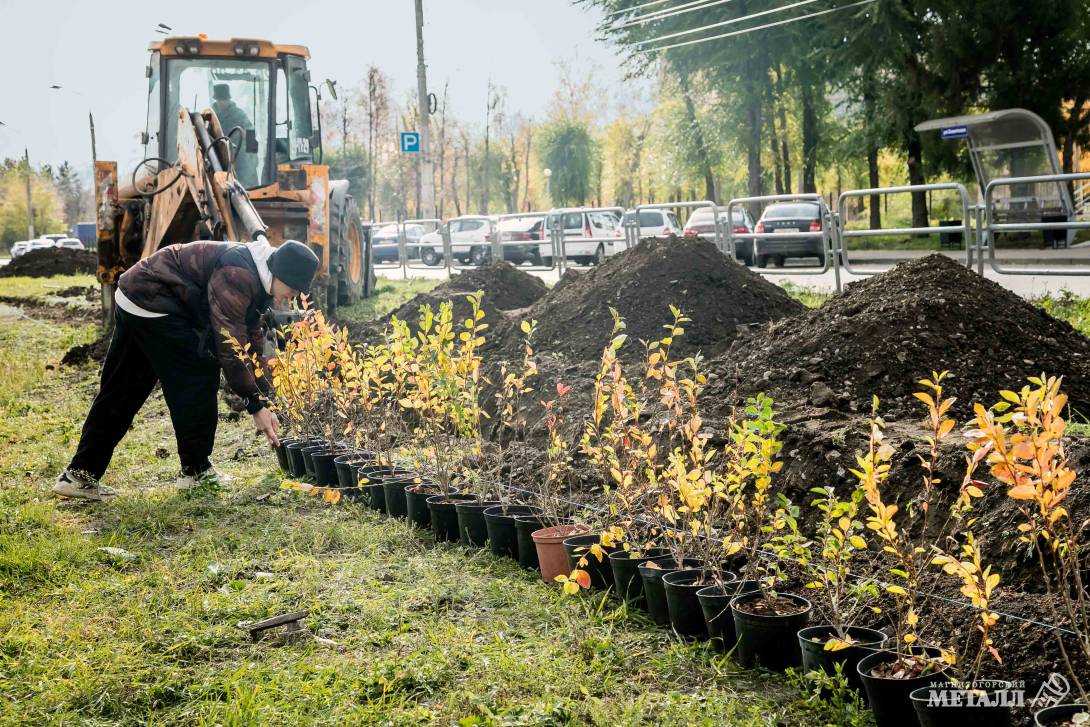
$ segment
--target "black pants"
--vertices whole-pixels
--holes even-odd
[[[99,478],[105,473],[114,451],[158,381],[162,388],[175,432],[179,457],[184,471],[196,473],[210,467],[209,456],[213,448],[218,416],[217,408],[220,368],[215,358],[204,349],[201,338],[185,319],[174,316],[147,318],[135,316],[116,308],[114,331],[102,369],[100,389],[93,402],[82,431],[80,441],[70,466]]]

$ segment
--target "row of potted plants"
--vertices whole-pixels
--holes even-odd
[[[719,447],[701,417],[700,400],[705,381],[700,356],[676,357],[671,352],[688,319],[676,308],[658,341],[644,342],[639,376],[619,360],[627,340],[624,321],[614,312],[615,327],[603,350],[588,413],[569,428],[568,387],[559,383],[549,401],[535,401],[534,321],[523,321],[524,360],[500,371],[491,430],[502,445],[482,438],[482,352],[486,326],[479,293],[467,297],[471,315],[456,326],[451,305],[423,309],[414,326],[395,319],[382,340],[358,348],[317,312],[284,333],[282,351],[269,367],[278,395],[278,411],[296,436],[276,452],[295,487],[334,502],[345,496],[434,531],[436,538],[490,549],[560,582],[569,594],[589,588],[610,589],[683,637],[713,639],[746,667],[823,669],[863,689],[879,725],[1010,722],[1009,684],[980,682],[983,671],[1001,668],[993,628],[999,618],[990,605],[999,582],[973,534],[973,505],[988,485],[975,474],[982,465],[1022,508],[1021,537],[1039,556],[1053,618],[1078,634],[1075,655],[1062,651],[1083,704],[1087,699],[1075,664],[1090,659],[1087,593],[1080,579],[1078,526],[1063,505],[1074,477],[1063,450],[1065,399],[1058,380],[1041,376],[988,409],[978,404],[965,428],[968,465],[960,483],[942,483],[936,471],[940,451],[957,427],[943,392],[944,372],[923,380],[918,394],[929,426],[918,461],[919,485],[908,501],[887,486],[897,453],[886,443],[877,399],[870,420],[869,447],[857,457],[854,489],[814,488],[806,514],[815,527],[800,533],[801,508],[777,492],[782,430],[768,397],[756,396],[730,419]],[[926,598],[939,578],[953,578],[967,600],[972,636],[963,644],[941,644],[930,625]],[[576,458],[596,469],[606,489],[595,527],[570,521],[573,464]],[[545,425],[545,451],[520,445],[539,405]],[[1077,703],[1037,715],[1040,724],[1063,724],[1087,709]],[[813,599],[829,622],[810,626]],[[241,346],[237,352],[262,373],[262,363]]]

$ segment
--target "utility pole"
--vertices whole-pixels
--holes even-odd
[[[91,143],[92,159],[93,165],[97,160],[97,156],[94,121],[93,117],[93,113],[89,110],[89,120]],[[92,172],[92,178],[94,176]]]
[[[433,218],[435,213],[434,196],[434,181],[430,145],[430,97],[427,90],[426,67],[424,57],[423,34],[423,0],[415,0],[415,17],[416,21],[418,101],[420,125],[420,150],[419,163],[420,193],[418,201],[419,213],[422,218]]]
[[[32,171],[30,166],[28,150],[25,146],[24,153],[24,160],[26,167],[25,186],[27,210],[28,240],[36,239],[33,217],[33,213],[31,187],[31,175]]]

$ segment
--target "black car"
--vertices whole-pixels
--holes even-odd
[[[825,264],[825,244],[821,236],[797,237],[790,234],[800,232],[822,232],[821,207],[817,202],[785,202],[770,204],[764,211],[755,228],[755,233],[775,233],[775,237],[761,238],[754,241],[754,260],[757,267],[766,267],[770,263],[781,267],[787,258],[816,258],[820,266]]]

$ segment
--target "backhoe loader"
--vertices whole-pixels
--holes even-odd
[[[329,180],[329,167],[322,164],[321,123],[318,107],[322,89],[311,82],[306,47],[251,39],[210,40],[203,36],[168,37],[149,45],[147,120],[142,139],[145,157],[128,176],[119,179],[116,161],[95,161],[96,236],[105,315],[110,315],[117,278],[130,266],[164,246],[198,240],[252,240],[264,235],[273,246],[291,238],[309,244],[322,262],[314,288],[318,304],[332,315],[336,307],[369,296],[373,289],[369,235],[345,180]]]

